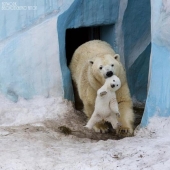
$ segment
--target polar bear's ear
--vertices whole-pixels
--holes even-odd
[[[119,54],[115,54],[114,57],[116,60],[120,61],[120,55]]]
[[[89,63],[92,65],[94,62],[90,60],[89,59]]]

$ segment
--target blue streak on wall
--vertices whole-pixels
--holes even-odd
[[[141,126],[146,126],[149,122],[149,118],[155,115],[160,116],[169,116],[170,112],[170,75],[169,77],[170,69],[170,53],[168,49],[166,49],[166,47],[156,45],[155,43],[152,43],[152,56],[151,73],[150,85],[144,114],[142,120]]]
[[[14,36],[0,43],[0,91],[13,101],[17,102],[18,98],[21,97],[25,99],[29,99],[37,95],[48,97],[52,95],[55,96],[62,96],[62,89],[60,75],[60,66],[58,62],[58,58],[54,57],[59,53],[56,47],[58,44],[56,36],[56,17],[53,17],[40,24],[28,30]]]
[[[108,42],[112,47],[115,51],[115,53],[117,49],[117,45],[116,45],[114,40],[115,40],[116,35],[115,34],[115,27],[114,26],[116,25],[111,24],[113,25],[107,25],[100,27],[100,34],[101,40]]]
[[[140,55],[129,69],[127,74],[129,79],[129,86],[131,93],[132,96],[135,96],[136,100],[142,103],[146,103],[147,93],[148,76],[149,68],[150,56],[151,48],[151,44],[149,44],[143,53]]]
[[[131,54],[133,50],[137,50],[139,49],[135,46],[137,42],[141,40],[141,42],[150,35],[151,29],[150,22],[151,14],[151,10],[150,1],[148,0],[137,1],[135,0],[129,0],[128,3],[127,7],[125,11],[122,28],[124,33],[124,51],[125,63],[127,75],[128,82],[130,89],[131,95],[135,95],[135,98],[143,102],[146,98],[146,91],[147,83],[146,79],[147,79],[149,65],[150,51],[150,47],[149,45],[145,51],[146,46],[145,48],[144,46],[144,50],[137,60],[133,65],[129,67],[129,62],[131,58]],[[146,66],[141,65],[146,63]],[[142,77],[141,75],[142,72]]]
[[[128,5],[127,7],[124,15],[123,24],[124,39],[125,55],[126,62],[127,64],[130,57],[131,50],[135,45],[137,41],[141,39],[146,31],[150,32],[151,26],[150,27],[151,10],[150,1],[148,0],[137,1],[135,0],[130,0],[128,1]]]
[[[18,47],[18,39],[15,39],[12,41],[6,46],[4,51],[0,54],[1,58],[0,65],[1,65],[0,70],[0,88],[3,93],[7,95],[8,98],[16,102],[17,102],[19,96],[26,98],[26,96],[31,96],[34,91],[29,88],[27,83],[29,82],[29,76],[26,74],[25,73],[29,67],[27,59],[24,56],[24,54],[20,55],[20,57],[18,61],[17,51],[14,50]],[[5,73],[5,77],[4,75]]]
[[[14,49],[18,48],[18,45],[19,39],[15,39],[9,43],[5,48],[5,49],[1,55],[2,56],[1,59],[0,66],[1,64],[0,73],[0,83],[1,87],[0,88],[3,93],[7,95],[8,98],[16,102],[17,102],[19,96],[23,97],[26,99],[28,99],[30,95],[32,97],[35,91],[34,90],[33,86],[34,82],[32,81],[30,77],[35,74],[31,68],[34,68],[34,65],[29,65],[30,62],[31,64],[32,57],[28,58],[24,56],[26,55],[23,53],[20,56],[18,60],[18,52]],[[4,75],[5,73],[5,77]]]
[[[119,4],[119,0],[92,0],[85,0],[87,1],[81,0],[75,0],[68,10],[61,15],[59,16],[57,24],[58,32],[59,43],[60,57],[60,62],[62,71],[63,83],[64,92],[64,96],[66,99],[74,101],[73,91],[71,78],[70,71],[67,66],[66,63],[65,42],[65,37],[66,29],[71,28],[85,27],[92,26],[102,25],[113,24],[117,21],[118,16]]]

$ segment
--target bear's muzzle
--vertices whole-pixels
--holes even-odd
[[[107,77],[111,77],[113,74],[113,72],[112,71],[108,71],[106,74]]]

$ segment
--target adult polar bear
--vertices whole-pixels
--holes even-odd
[[[126,78],[126,74],[124,69],[120,61],[120,55],[116,54],[109,44],[103,41],[97,40],[93,40],[88,42],[87,42],[78,47],[74,53],[70,64],[70,68],[72,76],[73,81],[78,91],[79,96],[83,103],[84,107],[84,112],[89,119],[93,113],[95,104],[95,100],[97,95],[97,90],[105,83],[105,79],[112,76],[114,74],[120,78],[121,84],[121,88],[116,92],[117,100],[119,105],[119,109],[121,116],[119,119],[121,126],[116,130],[118,135],[123,136],[131,136],[133,133],[133,129],[134,115],[132,107],[132,103]],[[97,132],[106,132],[108,129],[107,125],[101,122],[94,125],[94,130]]]

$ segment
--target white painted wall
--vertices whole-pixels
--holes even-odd
[[[58,16],[66,10],[71,4],[73,0],[69,1],[65,0],[57,0],[50,12],[45,10],[43,11],[45,3],[37,1],[37,11],[34,12],[39,12],[38,18],[32,17],[30,25],[25,23],[24,27],[19,29],[13,26],[13,32],[7,27],[10,27],[10,21],[9,19],[11,15],[15,15],[19,16],[31,14],[33,11],[16,11],[7,10],[5,11],[1,9],[0,21],[4,21],[4,17],[8,19],[4,28],[4,23],[0,29],[1,35],[4,31],[3,39],[1,36],[0,46],[0,91],[6,95],[6,96],[14,101],[18,101],[18,97],[22,97],[27,99],[31,98],[36,95],[42,95],[46,97],[54,96],[58,97],[59,96],[63,97],[63,93],[61,71],[61,67],[59,61],[59,49],[58,45],[57,24],[57,20]],[[13,25],[23,25],[22,21],[18,19],[15,20],[16,23],[13,23],[13,19],[17,17],[13,16],[11,19],[11,29]],[[16,5],[21,6],[19,3]],[[35,3],[31,5],[35,5]]]

